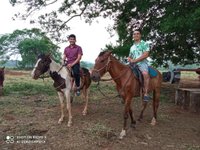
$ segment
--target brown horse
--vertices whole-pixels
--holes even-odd
[[[107,51],[103,52],[101,52],[95,61],[94,69],[92,70],[91,77],[93,81],[100,81],[100,78],[108,71],[110,75],[116,84],[116,86],[117,90],[123,99],[123,100],[125,104],[124,117],[124,121],[123,128],[120,134],[120,138],[123,138],[126,134],[126,127],[127,123],[128,115],[130,115],[131,121],[131,127],[135,127],[136,122],[133,116],[131,105],[131,101],[133,97],[136,97],[142,95],[141,88],[137,79],[130,68],[130,67],[119,62],[115,57],[111,55],[111,52]],[[158,72],[157,70],[158,74],[156,77],[150,79],[149,88],[149,92],[153,91],[153,118],[151,122],[152,126],[156,124],[157,115],[157,111],[159,106],[160,91],[161,87],[162,77],[159,71]],[[148,103],[143,101],[143,106],[138,120],[141,120],[143,117],[143,113]],[[142,98],[143,100],[143,96],[141,96]]]
[[[0,97],[3,93],[3,89],[4,75],[4,71],[5,67],[1,68],[0,69]]]
[[[64,118],[64,99],[66,96],[67,104],[67,108],[69,117],[68,120],[68,126],[71,126],[72,122],[71,105],[70,96],[70,92],[72,88],[71,85],[71,75],[69,71],[66,67],[56,63],[53,59],[51,59],[50,55],[40,55],[38,58],[38,59],[32,72],[32,75],[33,79],[37,79],[43,74],[48,71],[51,77],[54,81],[54,86],[57,91],[59,97],[61,108],[61,116],[58,122],[59,124],[62,123],[62,122]],[[90,75],[89,71],[86,69],[84,69],[81,78],[81,87],[84,98],[86,102],[83,112],[82,111],[83,115],[86,115],[87,111],[88,103],[88,93],[89,87],[91,82]]]

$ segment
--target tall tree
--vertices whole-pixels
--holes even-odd
[[[23,4],[27,5],[27,13],[16,15],[18,17],[26,18],[35,11],[41,10],[57,3],[61,5],[56,9],[49,13],[43,14],[40,16],[38,21],[47,32],[55,33],[57,34],[52,34],[56,40],[59,40],[60,35],[70,27],[66,25],[72,18],[79,16],[83,16],[86,22],[90,22],[97,17],[111,17],[116,22],[112,29],[116,30],[119,36],[118,46],[114,46],[110,45],[109,48],[112,48],[117,55],[124,56],[128,54],[129,48],[132,42],[131,33],[133,27],[141,27],[143,30],[143,38],[153,42],[153,47],[150,55],[157,65],[161,65],[169,60],[176,64],[191,64],[200,62],[200,0],[145,0],[141,1],[137,0],[96,0],[65,0],[61,1],[55,0],[37,0],[33,1],[21,0],[10,0],[12,5]],[[37,22],[36,19],[30,22]]]
[[[59,47],[52,42],[47,36],[38,29],[34,29],[28,30],[29,29],[25,29],[23,30],[17,30],[10,34],[6,34],[1,36],[0,39],[0,48],[1,46],[0,52],[0,56],[4,62],[12,57],[17,55],[21,56],[22,60],[19,62],[20,67],[32,67],[34,64],[36,60],[38,55],[42,53],[51,53],[55,59],[55,60],[59,61],[61,59],[61,55],[59,51],[58,50]]]

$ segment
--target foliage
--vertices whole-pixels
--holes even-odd
[[[81,67],[88,68],[86,69],[91,69],[94,65],[95,64],[85,61],[81,61],[80,63]]]
[[[42,53],[51,53],[55,59],[56,60],[60,60],[61,56],[58,50],[59,47],[54,44],[53,43],[47,36],[38,29],[34,29],[28,30],[29,29],[26,29],[22,30],[15,30],[13,33],[9,34],[2,35],[0,38],[0,43],[1,47],[0,51],[0,55],[5,62],[12,56],[20,55],[22,59],[22,61],[20,61],[18,65],[23,68],[28,67],[33,67],[33,66],[36,61],[38,55]]]
[[[112,0],[63,0],[62,2],[57,0],[38,0],[32,1],[28,0],[10,0],[12,5],[25,4],[27,9],[27,13],[16,15],[18,17],[26,18],[35,11],[41,10],[57,3],[60,5],[58,9],[54,9],[49,13],[43,14],[40,16],[38,21],[47,32],[50,32],[53,38],[59,41],[62,32],[69,29],[68,22],[75,17],[82,16],[84,17],[86,22],[92,22],[94,18],[101,17],[111,17],[116,22],[112,29],[116,30],[119,36],[118,46],[107,46],[112,49],[113,49],[116,54],[120,56],[127,56],[132,40],[131,33],[133,28],[138,27],[143,28],[143,37],[145,40],[149,40],[153,42],[153,47],[151,51],[151,56],[157,65],[162,65],[168,61],[166,60],[170,60],[175,64],[192,64],[200,61],[200,1],[198,0],[157,0],[145,0],[141,1],[137,0],[122,0],[118,1]],[[31,23],[36,22],[36,20],[32,20]]]

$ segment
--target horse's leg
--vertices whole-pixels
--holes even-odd
[[[70,101],[72,104],[75,96],[75,92],[74,88],[75,84],[74,83],[74,79],[71,79],[71,92],[70,97]]]
[[[143,97],[144,97],[143,93],[141,97],[142,99],[142,109],[140,115],[138,119],[138,121],[141,121],[143,118],[143,114],[147,106],[147,102],[145,101],[144,101]]]
[[[88,90],[90,89],[86,89],[86,87],[83,88],[83,93],[85,104],[84,110],[83,110],[82,114],[85,115],[87,114],[88,102]]]
[[[72,123],[72,119],[71,108],[70,93],[70,89],[66,89],[65,93],[67,104],[68,116],[69,114],[68,123],[68,127],[70,127]]]
[[[131,127],[134,128],[136,127],[136,122],[134,117],[133,114],[131,106],[130,106],[129,110],[129,114],[131,119]]]
[[[61,92],[57,92],[59,97],[61,110],[61,116],[58,121],[58,124],[61,124],[63,120],[64,116],[64,94]]]
[[[152,117],[151,125],[156,125],[157,115],[157,111],[159,106],[160,94],[160,89],[158,88],[157,90],[156,88],[153,92],[153,119]]]
[[[123,128],[120,134],[120,137],[118,138],[122,139],[125,135],[126,137],[126,130],[128,115],[129,111],[131,102],[131,99],[126,99],[125,105],[124,116],[124,121]]]

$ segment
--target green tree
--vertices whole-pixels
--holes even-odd
[[[34,29],[28,30],[29,29],[25,29],[23,30],[17,30],[10,34],[6,34],[1,36],[0,39],[0,43],[1,47],[0,51],[0,55],[2,59],[5,62],[10,59],[11,56],[21,55],[22,61],[19,62],[19,67],[25,68],[26,67],[33,67],[33,66],[36,61],[38,55],[42,53],[51,53],[55,60],[60,61],[61,57],[61,55],[59,51],[58,50],[59,47],[54,44],[47,36],[38,29]]]
[[[25,4],[28,10],[24,14],[16,15],[18,17],[26,18],[35,11],[41,10],[58,2],[61,6],[49,13],[43,14],[40,16],[38,21],[47,32],[52,32],[53,38],[59,40],[61,35],[65,30],[69,29],[68,22],[75,17],[82,16],[84,17],[86,22],[92,22],[94,18],[101,17],[110,17],[116,22],[112,29],[116,30],[119,36],[118,45],[116,46],[109,45],[108,48],[111,48],[118,56],[127,56],[132,40],[131,33],[133,27],[139,27],[143,29],[143,37],[145,40],[149,40],[153,42],[153,47],[151,51],[151,56],[157,65],[162,65],[170,60],[175,64],[191,64],[200,62],[200,0],[123,0],[118,1],[114,0],[65,0],[61,1],[55,0],[37,0],[33,1],[17,0],[10,0],[12,5]],[[37,22],[35,19],[30,22]]]

